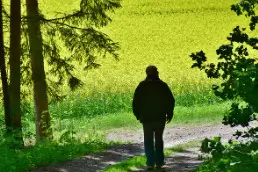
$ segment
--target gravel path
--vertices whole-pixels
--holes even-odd
[[[124,160],[131,157],[138,155],[143,154],[143,135],[141,130],[133,132],[123,131],[122,130],[109,134],[107,137],[108,140],[130,142],[130,144],[124,144],[111,148],[107,151],[94,154],[88,155],[68,161],[45,167],[38,168],[31,171],[32,172],[48,171],[51,172],[93,172],[100,171],[106,168],[111,165],[115,164]],[[215,136],[221,136],[222,141],[226,141],[230,139],[233,133],[238,129],[242,129],[241,127],[233,128],[221,124],[210,126],[209,125],[203,126],[186,126],[180,127],[166,128],[164,134],[164,142],[166,148],[171,147],[191,141],[204,139],[206,137],[211,138]],[[172,155],[166,158],[167,167],[165,171],[193,171],[195,167],[199,165],[201,162],[198,158],[199,153],[197,148],[191,148],[191,149],[178,153]],[[137,169],[134,171],[145,171],[142,169]],[[257,121],[251,124],[257,126]]]

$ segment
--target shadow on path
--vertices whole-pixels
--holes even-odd
[[[201,154],[198,149],[200,148],[192,148],[187,150],[186,150],[182,152],[178,152],[166,158],[168,169],[170,171],[175,171],[180,172],[180,171],[184,172],[189,171],[195,171],[196,167],[200,165],[203,162],[199,159],[199,155]]]
[[[31,170],[31,172],[94,172],[103,170],[107,168],[108,166],[113,165],[126,159],[133,157],[137,155],[143,154],[143,144],[123,144],[110,149],[105,152],[101,152],[94,154],[86,155],[80,158],[75,159],[52,165]],[[194,147],[181,152],[177,152],[167,157],[166,158],[166,165],[164,169],[160,170],[154,170],[153,172],[169,171],[178,172],[191,172],[195,170],[195,169],[202,161],[198,159],[200,153],[197,147]],[[144,167],[136,169],[130,172],[146,171]]]
[[[111,148],[104,152],[101,152],[93,154],[86,155],[82,157],[56,164],[44,167],[40,167],[36,169],[31,170],[31,172],[94,172],[98,171],[103,170],[108,167],[108,166],[113,165],[124,160],[143,153],[143,144],[141,143],[139,144],[136,143],[132,144],[124,144],[117,146]]]

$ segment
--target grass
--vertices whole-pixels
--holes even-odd
[[[95,117],[96,118],[89,119],[85,117],[78,120],[73,120],[74,126],[74,131],[78,132],[79,137],[83,139],[90,135],[90,133],[94,133],[105,136],[107,134],[114,131],[121,131],[119,130],[130,132],[136,132],[142,129],[142,125],[139,123],[131,112],[120,112],[122,113],[108,114],[104,115]],[[225,102],[225,103],[217,105],[204,106],[188,107],[176,107],[174,117],[171,123],[166,126],[171,127],[189,125],[199,125],[206,124],[213,125],[220,124],[224,115],[228,113],[230,106],[230,102]],[[61,118],[59,122],[63,128],[67,128],[71,126],[71,122],[65,122]],[[60,128],[56,127],[56,130],[60,130]],[[58,126],[58,123],[55,125]]]
[[[140,156],[135,156],[124,161],[111,166],[104,170],[102,171],[111,172],[125,172],[145,166],[146,162],[146,157],[143,155],[138,155]],[[172,148],[169,148],[164,151],[165,157],[168,156],[169,156],[177,152],[181,152],[188,148],[193,147],[201,146],[199,141],[193,141],[186,144],[176,146]]]
[[[112,113],[100,116],[97,116],[93,118],[89,118],[86,116],[76,119],[63,119],[62,117],[55,119],[55,123],[54,127],[56,131],[61,131],[68,128],[72,129],[76,132],[81,132],[87,135],[86,133],[96,133],[103,134],[107,133],[111,130],[115,129],[116,130],[121,128],[125,129],[126,128],[134,131],[141,128],[141,124],[139,123],[131,112],[121,112],[119,113]],[[189,107],[176,107],[174,116],[173,121],[169,126],[182,125],[187,125],[210,124],[216,124],[220,123],[223,117],[229,110],[230,106],[229,102],[225,102],[225,103],[218,105],[203,106]]]
[[[52,116],[52,124],[54,132],[59,137],[64,131],[71,130],[78,134],[78,137],[85,141],[91,137],[104,137],[108,130],[123,128],[131,129],[132,130],[139,129],[141,126],[132,113],[131,106],[125,107],[120,109],[111,107],[116,107],[111,104],[117,101],[113,100],[110,104],[101,101],[93,103],[94,99],[90,101],[88,99],[84,100],[85,99],[76,98],[78,99],[67,100],[54,106],[50,108]],[[218,104],[203,104],[205,105],[199,104],[190,107],[186,106],[176,106],[173,121],[170,126],[181,125],[185,125],[212,124],[216,124],[220,123],[224,115],[227,114],[230,108],[230,102],[225,102]],[[34,134],[35,129],[34,120],[31,116],[33,112],[33,107],[29,111],[27,107],[27,116],[23,117],[24,133],[28,133],[32,132]],[[92,104],[98,107],[98,111],[92,107],[92,111],[87,105],[91,106]],[[93,111],[95,111],[95,115],[93,115]]]
[[[0,150],[0,155],[1,153],[0,159],[1,163],[0,164],[0,171],[12,172],[16,172],[27,171],[33,168],[45,165],[53,164],[67,160],[70,160],[76,157],[82,156],[86,154],[103,151],[108,147],[115,144],[113,143],[107,143],[98,141],[94,141],[82,143],[75,141],[69,143],[60,145],[60,143],[52,142],[44,143],[31,147],[21,150],[8,149],[8,147],[1,145]]]

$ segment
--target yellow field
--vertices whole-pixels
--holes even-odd
[[[145,69],[147,65],[152,64],[157,65],[160,73],[160,77],[172,87],[176,94],[180,94],[188,91],[193,92],[200,91],[208,86],[213,82],[206,78],[203,72],[200,72],[195,69],[191,69],[192,62],[189,56],[192,52],[203,50],[207,53],[210,59],[215,59],[216,55],[216,50],[221,44],[226,43],[226,38],[235,26],[241,24],[247,24],[242,17],[237,17],[235,13],[230,10],[230,5],[238,1],[234,0],[170,0],[163,0],[159,1],[153,0],[123,0],[121,9],[117,10],[112,16],[113,21],[108,27],[103,29],[113,40],[119,42],[121,46],[119,61],[109,58],[97,60],[102,66],[100,69],[77,73],[83,80],[85,84],[81,91],[119,92],[130,91],[134,90],[139,81],[143,80],[145,76]],[[50,17],[55,14],[54,11],[59,11],[65,9],[68,11],[79,7],[77,2],[72,0],[60,1],[41,0],[40,3],[43,13]]]

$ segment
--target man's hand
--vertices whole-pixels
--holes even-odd
[[[166,121],[167,124],[171,122],[173,115],[169,116],[167,114]]]

